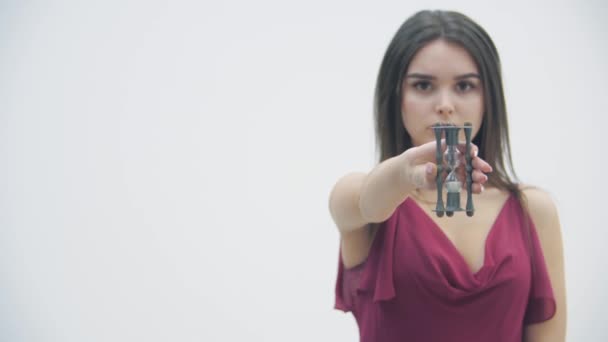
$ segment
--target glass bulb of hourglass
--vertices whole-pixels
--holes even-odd
[[[460,192],[461,187],[461,183],[457,177],[457,171],[460,164],[460,158],[461,152],[454,146],[448,146],[448,148],[444,154],[444,162],[448,172],[448,176],[445,180],[445,187],[448,192]]]
[[[449,172],[448,176],[445,181],[445,187],[448,192],[460,192],[461,188],[461,183],[458,179],[456,175],[456,170]]]
[[[447,150],[444,153],[444,162],[446,166],[448,169],[453,170],[457,168],[460,164],[460,157],[461,153],[460,152],[456,147],[457,146],[448,146]]]

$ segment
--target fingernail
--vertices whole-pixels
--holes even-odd
[[[427,164],[426,167],[426,169],[425,170],[427,174],[431,174],[433,169],[431,164]]]
[[[475,149],[474,154],[475,157],[479,156],[478,155],[478,151],[479,150]]]
[[[483,192],[485,188],[483,187],[485,186],[481,185],[481,192]]]

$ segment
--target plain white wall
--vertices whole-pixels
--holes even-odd
[[[606,119],[605,109],[608,50],[605,19],[608,15],[605,2],[427,1],[424,8],[407,1],[341,2],[310,1],[289,3],[280,1],[195,2],[169,1],[73,1],[3,1],[0,6],[0,341],[356,341],[357,333],[353,317],[332,309],[338,257],[338,235],[327,210],[328,193],[339,176],[351,171],[368,171],[374,164],[372,101],[375,78],[385,48],[399,26],[410,15],[423,8],[458,9],[480,23],[492,36],[502,57],[515,166],[523,181],[544,187],[554,195],[562,220],[567,272],[569,341],[608,341],[608,317],[605,186],[603,174]]]

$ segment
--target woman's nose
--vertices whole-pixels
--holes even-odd
[[[441,115],[448,116],[453,114],[454,112],[454,107],[453,103],[448,94],[442,93],[444,94],[441,94],[436,107],[436,112]]]

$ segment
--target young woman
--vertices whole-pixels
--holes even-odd
[[[461,13],[441,11],[421,11],[405,21],[392,40],[386,52],[378,75],[375,100],[376,133],[380,151],[380,163],[368,173],[351,173],[338,180],[330,193],[330,211],[341,237],[335,308],[352,312],[358,324],[361,341],[385,342],[398,341],[565,341],[566,308],[563,252],[559,220],[554,203],[543,190],[516,183],[511,161],[507,120],[498,53],[486,31]],[[437,198],[434,123],[448,123],[461,126],[466,122],[472,123],[472,147],[474,217],[458,212],[451,217],[438,217],[432,212]],[[461,203],[466,203],[466,191],[461,191]]]

